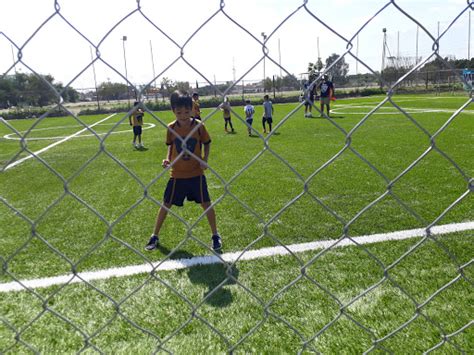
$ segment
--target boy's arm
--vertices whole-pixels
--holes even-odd
[[[206,169],[208,168],[208,166],[207,162],[209,157],[210,149],[210,142],[206,144],[204,144],[204,151],[203,162],[200,162],[201,166],[201,168]]]
[[[164,168],[168,167],[171,163],[171,157],[172,149],[172,145],[168,145],[167,156],[162,162],[162,167]]]

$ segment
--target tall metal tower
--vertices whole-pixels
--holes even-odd
[[[386,50],[386,40],[387,42],[386,28],[384,28],[382,29],[383,33],[383,43],[382,54],[381,69],[381,73],[382,75],[385,66]]]

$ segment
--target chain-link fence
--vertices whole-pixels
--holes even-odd
[[[24,206],[1,196],[3,212],[12,214],[27,226],[22,238],[9,250],[0,247],[3,282],[0,321],[0,353],[46,352],[50,349],[62,349],[66,352],[109,352],[94,341],[99,336],[106,336],[117,346],[114,351],[127,353],[134,351],[134,341],[152,341],[151,352],[181,352],[206,349],[210,352],[275,352],[296,349],[301,352],[324,352],[325,337],[330,333],[340,341],[339,347],[349,352],[398,352],[398,346],[390,343],[395,337],[423,338],[423,334],[409,331],[414,324],[421,321],[438,335],[438,340],[421,350],[428,352],[436,351],[471,353],[474,345],[472,331],[472,260],[463,260],[436,236],[438,227],[446,216],[471,198],[474,184],[468,168],[437,144],[438,137],[448,130],[471,105],[470,95],[433,134],[394,98],[397,89],[432,59],[444,60],[439,54],[439,42],[462,15],[474,9],[474,3],[470,0],[460,7],[458,15],[438,38],[394,1],[383,3],[375,14],[348,39],[308,7],[308,0],[299,3],[263,41],[226,11],[226,2],[218,1],[209,11],[209,17],[182,45],[174,41],[174,34],[165,32],[158,23],[153,22],[138,0],[137,6],[117,23],[137,14],[177,45],[181,52],[179,60],[191,68],[210,85],[221,99],[242,87],[249,73],[266,59],[290,75],[266,46],[274,33],[296,14],[305,13],[348,46],[339,59],[352,58],[378,78],[387,92],[356,125],[349,129],[337,119],[319,111],[320,106],[313,102],[313,109],[342,136],[343,147],[304,177],[297,167],[271,146],[278,133],[265,136],[253,128],[253,132],[264,145],[229,178],[210,163],[208,172],[222,187],[223,194],[213,201],[212,206],[219,208],[229,199],[249,215],[250,222],[262,225],[262,234],[240,248],[225,239],[225,246],[234,253],[220,254],[215,252],[194,233],[206,216],[205,212],[190,221],[173,210],[168,211],[180,226],[179,234],[184,236],[172,250],[164,250],[165,258],[153,264],[148,255],[117,236],[114,229],[145,204],[151,202],[154,208],[164,206],[149,191],[166,178],[169,168],[144,181],[126,162],[122,162],[107,146],[111,133],[127,120],[130,111],[103,135],[98,134],[93,123],[87,123],[63,104],[62,93],[43,78],[44,84],[57,96],[57,109],[64,111],[81,126],[81,130],[98,138],[97,151],[73,173],[57,167],[32,147],[28,139],[35,127],[48,118],[47,111],[24,133],[12,124],[2,119],[1,125],[19,138],[20,148],[2,164],[1,177],[3,188],[16,184],[11,173],[25,154],[36,165],[30,169],[32,188],[36,169],[47,169],[64,187],[35,219],[24,213]],[[417,25],[433,40],[432,53],[403,75],[387,83],[379,73],[354,53],[355,38],[388,7]],[[206,76],[186,55],[186,45],[218,14],[231,22],[261,47],[263,54],[244,74],[227,85],[214,86],[215,80]],[[370,156],[353,147],[352,138],[384,105],[388,105],[414,125],[412,129],[420,131],[428,143],[421,154],[390,178],[371,162]],[[343,152],[349,152],[383,183],[383,191],[349,216],[344,216],[308,187],[313,179],[331,168]],[[424,162],[429,152],[436,152],[463,181],[465,189],[434,218],[426,219],[406,203],[395,190],[398,183]],[[420,239],[388,262],[350,232],[365,214],[387,196],[393,198],[403,212],[423,227],[415,233]],[[97,161],[102,164],[104,160],[114,161],[115,169],[121,169],[126,177],[137,183],[136,200],[116,216],[109,218],[74,192],[75,180]],[[265,217],[233,189],[264,153],[270,155],[286,169],[288,175],[296,177],[295,192],[274,214]],[[69,198],[79,205],[78,211],[105,225],[104,237],[85,247],[86,251],[73,261],[68,254],[40,232],[41,226],[49,213]],[[309,246],[291,246],[271,232],[271,226],[306,197],[333,218],[337,237],[327,242]],[[429,243],[443,252],[445,266],[456,270],[429,288],[429,296],[421,299],[395,277],[396,270],[413,256],[422,264],[424,258],[418,254]],[[377,276],[359,276],[354,270],[342,272],[348,278],[360,284],[356,293],[343,295],[309,270],[318,264],[330,270],[338,262],[327,258],[331,251],[350,244],[363,254],[376,271]],[[216,326],[211,319],[216,316],[204,306],[215,296],[230,297],[222,291],[230,283],[252,303],[251,310],[262,315],[260,320],[247,326],[238,336],[231,337],[232,330]],[[123,282],[119,295],[103,284],[97,285],[94,280],[108,278],[102,273],[95,274],[82,265],[112,241],[135,255],[134,263],[145,262],[143,267],[123,267],[119,273],[110,272],[111,276],[147,275]],[[112,27],[98,43],[88,39],[84,28],[76,27],[61,13],[61,1],[54,1],[54,9],[25,43],[16,43],[3,27],[0,36],[14,47],[15,63],[3,75],[9,75],[20,62],[40,79],[42,77],[23,55],[29,41],[39,35],[43,26],[52,21],[63,21],[91,45],[95,52],[93,59],[79,75],[100,61],[132,86],[124,73],[101,57],[101,44],[111,35]],[[370,307],[371,299],[386,281],[390,283],[392,292],[404,302],[404,316],[381,335],[350,311],[354,307]],[[272,294],[265,299],[257,285],[242,274],[259,272],[243,266],[244,261],[262,256],[254,250],[265,237],[280,248],[278,253],[269,255],[290,255],[292,261],[281,269],[294,268],[287,280],[281,281],[271,272],[272,264],[266,265],[268,275],[262,287]],[[41,280],[40,287],[50,287],[49,292],[38,291],[35,283],[18,276],[17,256],[25,252],[33,253],[37,244],[45,246],[48,253],[38,256],[47,270],[49,259],[59,258],[69,265],[70,275]],[[329,300],[325,307],[334,309],[330,320],[319,323],[315,312],[311,317],[315,324],[309,334],[305,334],[290,315],[297,314],[298,318],[311,309],[311,298],[303,304],[291,299],[296,285],[306,282],[313,291],[303,291]],[[470,320],[452,329],[426,310],[435,303],[443,303],[443,296],[448,290],[456,294],[459,282],[463,282],[468,307],[455,311],[465,313]],[[209,292],[195,300],[191,291],[181,289],[180,274],[173,280],[159,270],[189,268],[189,280],[205,285]],[[281,328],[286,328],[292,334],[282,342],[294,342],[294,348],[267,348],[265,342],[278,335]],[[73,348],[66,339],[54,338],[58,323],[77,334],[80,346]],[[92,332],[88,329],[89,318],[94,319],[87,297],[94,303],[103,303],[104,315]],[[191,258],[179,249],[191,241],[206,250],[210,257]],[[274,126],[274,133],[290,124],[305,103],[298,103]],[[155,319],[154,308],[166,308],[169,303],[176,303],[183,313],[169,314],[167,319]],[[66,315],[57,308],[67,297],[78,297],[74,303],[80,314]],[[193,336],[186,337],[191,326],[197,322],[207,330],[202,334],[210,344],[203,345]],[[156,282],[166,290],[156,296],[156,303],[146,304],[155,298],[142,296]],[[147,109],[144,101],[140,104],[158,126],[166,129],[167,123],[162,116]],[[173,62],[144,87],[135,89],[139,98],[153,85],[153,81],[176,63]],[[199,159],[187,147],[191,133],[181,140],[183,148],[178,158],[188,153]],[[131,299],[135,308],[141,310],[142,317],[129,315],[126,306]],[[7,241],[15,226],[2,225],[2,242]],[[392,306],[381,301],[377,315],[384,328],[384,310]],[[25,309],[33,305],[42,310],[24,320]],[[132,337],[132,344],[119,337],[127,334],[121,327],[144,338]],[[206,125],[217,111],[215,106],[202,120]],[[233,116],[245,126],[245,116],[233,109]],[[10,296],[13,289],[24,293],[23,300]],[[335,330],[342,321],[349,324],[347,332]],[[36,338],[47,338],[49,343],[43,347],[36,344]],[[299,251],[318,250],[305,258],[298,256]],[[84,287],[68,293],[67,287],[79,283]],[[339,61],[320,72],[314,84]],[[291,308],[285,317],[278,310],[286,305]],[[468,210],[462,221],[473,219],[472,210]],[[166,331],[160,333],[152,322],[158,322]],[[216,347],[210,340],[213,335],[222,347]],[[226,319],[226,313],[216,310],[220,319]],[[318,221],[300,220],[302,226]],[[472,250],[468,235],[465,248]],[[221,273],[220,280],[211,275],[217,271]],[[224,265],[223,269],[214,269],[213,264]],[[447,71],[458,72],[446,63]],[[89,296],[86,290],[93,290],[96,296]],[[368,339],[360,345],[358,337]],[[178,343],[190,343],[181,349]],[[34,267],[34,261],[23,267]],[[142,295],[141,301],[134,298],[138,294]],[[34,330],[43,323],[43,330]],[[71,238],[70,243],[82,243]],[[419,275],[409,275],[410,281]],[[350,337],[351,328],[356,336]]]

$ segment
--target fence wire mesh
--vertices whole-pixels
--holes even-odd
[[[27,157],[38,163],[35,169],[46,169],[63,184],[63,190],[35,219],[25,214],[22,207],[0,196],[3,206],[29,226],[29,232],[13,252],[1,254],[2,274],[26,293],[25,299],[41,304],[42,311],[18,325],[7,311],[0,315],[0,323],[6,338],[0,352],[43,352],[27,334],[35,333],[35,326],[41,321],[58,319],[79,335],[83,346],[75,352],[107,352],[94,340],[116,322],[122,321],[132,330],[155,340],[153,352],[173,352],[173,339],[196,321],[208,328],[228,352],[248,351],[242,346],[253,337],[271,337],[266,324],[271,318],[294,333],[299,352],[322,352],[317,341],[343,320],[351,323],[372,341],[365,351],[398,352],[390,345],[390,340],[421,319],[440,334],[439,342],[423,350],[427,353],[440,349],[449,352],[471,353],[474,349],[462,347],[455,339],[461,334],[471,334],[468,344],[472,345],[472,320],[453,330],[448,330],[425,309],[460,280],[466,282],[472,290],[473,281],[468,272],[473,260],[463,263],[433,231],[447,215],[464,200],[470,198],[474,184],[469,172],[437,144],[437,139],[471,104],[471,96],[451,115],[447,121],[433,134],[394,98],[397,88],[411,75],[436,57],[450,70],[456,72],[439,54],[439,42],[463,14],[473,10],[474,3],[468,0],[444,32],[434,35],[393,0],[385,2],[374,15],[348,39],[308,7],[308,1],[302,1],[263,41],[227,12],[225,1],[217,1],[208,18],[182,44],[153,20],[137,0],[135,9],[126,14],[97,42],[92,41],[61,12],[61,1],[56,0],[50,14],[23,44],[11,40],[7,28],[0,33],[15,49],[15,62],[3,75],[11,74],[15,66],[21,64],[37,76],[57,97],[57,106],[44,114],[24,133],[5,120],[0,123],[19,138],[20,147],[10,159],[2,165],[2,179],[6,185],[16,183],[9,180],[9,172]],[[212,86],[215,81],[188,59],[187,46],[216,16],[222,15],[254,40],[262,49],[262,56],[225,90],[214,88],[222,99],[264,61],[269,61],[286,73],[290,74],[267,48],[267,42],[294,15],[304,12],[347,44],[346,51],[330,66],[325,68],[314,81],[313,86],[342,59],[351,57],[373,74],[378,75],[382,84],[387,88],[386,96],[350,130],[325,113],[313,102],[313,108],[338,131],[344,144],[338,152],[306,177],[272,146],[275,134],[264,135],[252,128],[262,144],[261,149],[230,178],[226,178],[210,164],[208,172],[223,186],[223,194],[212,202],[212,206],[218,207],[224,199],[230,199],[262,225],[263,233],[228,260],[214,251],[193,232],[196,226],[207,218],[205,211],[191,221],[172,210],[168,211],[184,228],[183,238],[161,261],[153,263],[150,256],[115,235],[114,228],[146,202],[151,202],[156,208],[164,205],[150,193],[156,183],[168,177],[169,168],[159,173],[150,181],[145,181],[108,149],[107,142],[113,131],[129,117],[131,109],[104,135],[99,135],[93,127],[63,103],[64,90],[99,61],[133,86],[124,73],[101,56],[101,47],[118,25],[132,16],[139,15],[180,50],[180,55],[159,73],[144,88],[135,88],[139,96],[180,60]],[[415,23],[432,41],[432,53],[392,84],[385,85],[377,70],[364,62],[355,52],[355,38],[388,7]],[[381,107],[388,104],[414,125],[428,143],[424,151],[394,178],[390,178],[352,144],[352,138]],[[93,59],[60,91],[48,82],[23,55],[31,40],[40,34],[43,27],[53,21],[62,21],[91,45],[95,51]],[[356,239],[350,229],[362,216],[386,197],[390,197],[424,229],[423,236],[404,253],[388,264],[379,259],[376,252]],[[309,184],[320,174],[331,167],[339,157],[348,152],[379,177],[385,187],[384,191],[348,219],[309,188]],[[407,204],[394,187],[432,152],[438,153],[464,180],[466,189],[435,218],[428,220]],[[36,127],[58,108],[74,119],[84,132],[94,136],[97,141],[97,151],[76,171],[66,174],[52,164],[30,145],[28,138]],[[337,221],[340,237],[306,260],[271,230],[271,225],[300,200],[308,197]],[[250,168],[255,168],[263,154],[269,154],[286,167],[289,174],[298,180],[302,189],[269,218],[265,217],[234,192],[232,187]],[[141,188],[137,200],[116,218],[109,218],[74,192],[75,181],[91,164],[108,158]],[[344,300],[309,270],[322,261],[326,255],[349,241],[380,269],[380,278],[361,288],[357,295]],[[81,209],[105,226],[104,236],[88,247],[88,252],[73,259],[40,232],[41,225],[53,209],[59,208],[66,199],[73,199]],[[265,299],[248,284],[237,277],[236,270],[260,241],[268,238],[285,250],[296,263],[297,276],[274,293],[270,299]],[[129,287],[124,295],[109,294],[106,287],[97,286],[92,279],[85,276],[81,266],[110,240],[130,251],[149,266],[148,276]],[[225,267],[225,278],[210,285],[208,292],[198,303],[158,270],[180,254],[180,248],[192,241],[207,249],[212,261],[218,259]],[[431,242],[443,251],[456,271],[456,275],[437,287],[428,298],[420,300],[392,276],[392,271]],[[230,336],[208,319],[209,313],[202,308],[204,304],[227,284],[233,284],[252,299],[262,318],[236,339]],[[303,281],[312,285],[337,308],[334,318],[308,335],[277,311],[278,302]],[[165,287],[170,298],[181,304],[186,314],[167,334],[159,335],[152,328],[128,315],[124,305],[156,282]],[[383,283],[389,283],[394,290],[413,310],[412,316],[380,336],[350,312],[350,308],[371,296]],[[40,291],[16,275],[11,266],[17,256],[31,248],[32,243],[41,243],[52,253],[69,265],[71,274],[47,292]],[[78,281],[86,288],[93,290],[112,308],[108,318],[102,319],[95,331],[88,331],[81,323],[57,310],[53,303],[70,286]],[[304,103],[300,102],[278,122],[273,132],[277,132],[293,119]],[[139,104],[159,127],[167,128],[167,123],[160,114],[148,109],[146,101]],[[201,160],[186,148],[191,134],[181,140],[183,148],[179,156],[188,153]],[[245,118],[238,110],[232,110],[233,115],[245,126]],[[216,107],[203,118],[204,124],[220,110]],[[2,233],[2,238],[8,238],[8,233]]]

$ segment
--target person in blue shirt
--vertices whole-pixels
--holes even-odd
[[[319,85],[320,91],[320,101],[321,117],[324,112],[324,108],[326,105],[327,115],[329,118],[330,116],[330,100],[331,102],[333,95],[334,97],[334,85],[329,79],[327,74],[326,73],[323,77],[323,82]]]

